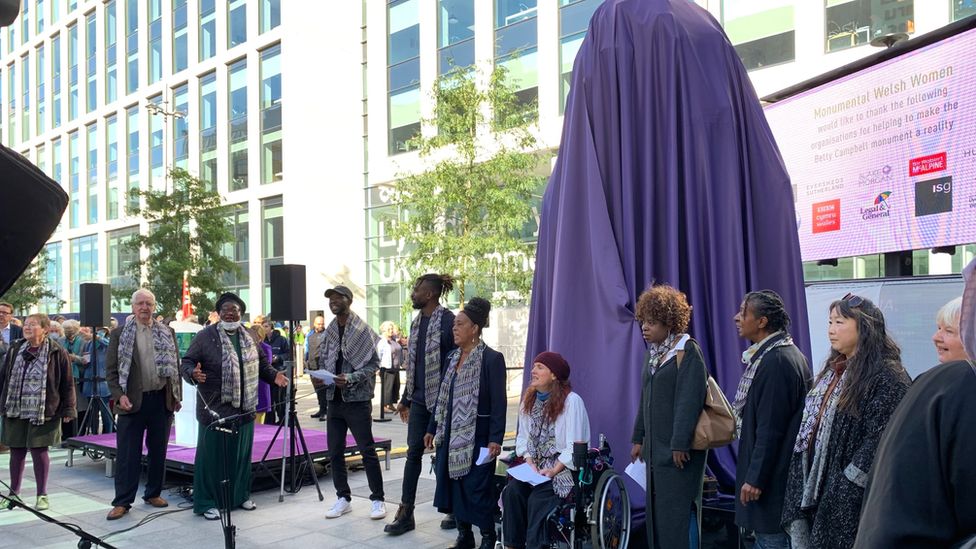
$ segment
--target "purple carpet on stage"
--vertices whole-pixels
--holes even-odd
[[[588,406],[592,434],[607,433],[620,471],[629,459],[632,428],[639,401],[644,344],[634,313],[637,297],[652,282],[671,284],[686,293],[693,309],[690,332],[700,343],[710,370],[732,401],[742,369],[739,357],[748,344],[738,337],[732,320],[746,291],[769,288],[782,294],[793,321],[792,332],[799,347],[809,356],[809,337],[796,220],[790,181],[750,80],[721,27],[710,14],[687,0],[607,0],[596,11],[575,61],[558,158],[543,201],[526,354],[526,382],[532,356],[545,349],[563,353],[573,368],[571,382]],[[735,450],[727,448],[712,452],[710,465],[725,485],[734,481]],[[642,508],[643,493],[634,502]]]

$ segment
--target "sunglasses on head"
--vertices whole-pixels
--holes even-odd
[[[850,292],[841,299],[850,307],[855,308],[861,306],[863,303],[863,298]]]

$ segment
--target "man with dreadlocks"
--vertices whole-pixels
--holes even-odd
[[[811,383],[811,372],[805,357],[795,345],[788,331],[790,320],[781,297],[770,289],[746,294],[734,319],[739,335],[753,344],[741,355],[745,370],[739,383],[733,406],[736,412],[737,432],[740,441],[736,475],[736,525],[755,532],[757,549],[789,548],[789,538],[780,523],[792,449],[802,416],[804,400]]]
[[[415,528],[414,507],[418,480],[421,472],[424,447],[423,439],[435,404],[448,356],[456,347],[453,335],[455,315],[440,304],[441,296],[453,290],[453,279],[448,275],[429,273],[418,278],[411,295],[413,309],[421,311],[413,320],[409,333],[407,373],[405,388],[397,409],[403,421],[408,423],[407,442],[408,448],[404,470],[401,501],[394,522],[385,527],[385,532],[391,535],[400,535]]]

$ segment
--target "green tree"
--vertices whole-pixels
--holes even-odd
[[[150,289],[156,296],[158,311],[170,315],[181,308],[183,273],[187,271],[193,306],[199,311],[212,310],[215,296],[225,287],[224,278],[238,270],[237,265],[224,254],[224,248],[233,241],[233,232],[220,196],[207,182],[194,177],[183,169],[176,168],[169,171],[173,192],[155,191],[135,191],[144,201],[145,206],[134,211],[133,215],[142,217],[150,224],[148,233],[135,236],[125,244],[131,250],[149,250],[147,259],[124,266],[124,274],[135,280],[145,280],[144,286]],[[112,291],[118,299],[127,302],[135,288],[123,287]]]
[[[22,315],[29,314],[31,307],[46,299],[56,301],[58,310],[66,303],[46,285],[46,272],[48,264],[47,248],[45,246],[27,269],[0,298],[1,299],[12,304],[15,314]]]
[[[401,221],[394,223],[389,234],[404,244],[399,266],[412,280],[424,272],[450,272],[455,278],[460,301],[464,302],[466,293],[482,292],[501,301],[528,300],[531,287],[535,253],[533,205],[546,179],[542,176],[551,156],[549,151],[539,151],[533,131],[536,118],[536,102],[522,102],[502,66],[487,74],[483,71],[456,68],[436,81],[431,93],[435,106],[433,117],[422,122],[425,127],[436,128],[436,133],[418,136],[411,142],[429,168],[422,173],[402,176],[395,185],[393,202],[400,208]]]

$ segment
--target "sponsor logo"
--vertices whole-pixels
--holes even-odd
[[[862,219],[866,221],[871,220],[890,217],[890,209],[891,207],[888,201],[892,193],[891,191],[883,191],[873,200],[873,204],[866,208],[861,208],[860,211]]]
[[[952,192],[953,188],[951,176],[934,179],[915,182],[915,216],[918,217],[929,215],[951,212],[953,208],[952,199]]]
[[[859,185],[864,186],[881,186],[892,181],[893,177],[892,173],[892,169],[890,165],[885,165],[875,169],[869,170],[859,173],[858,180]]]
[[[840,230],[841,226],[840,198],[828,201],[812,204],[812,233],[816,234],[820,233]]]
[[[909,176],[913,177],[946,170],[947,168],[947,156],[945,152],[914,158],[909,161]]]
[[[805,185],[804,187],[806,196],[810,197],[825,194],[832,194],[844,188],[844,177],[834,177],[832,178]],[[793,187],[795,202],[798,194],[798,189],[795,184]]]

